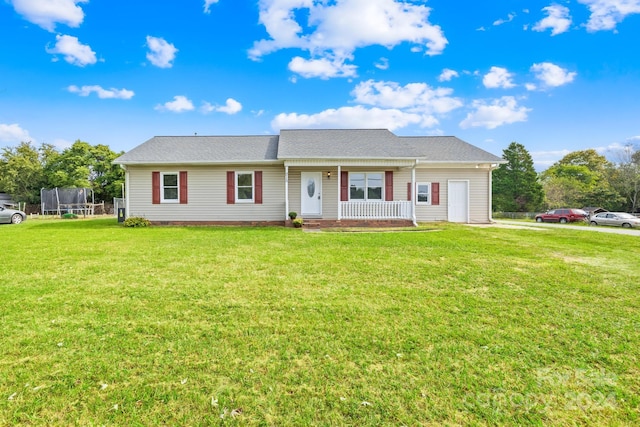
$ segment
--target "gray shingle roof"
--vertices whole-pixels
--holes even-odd
[[[400,137],[385,129],[342,130],[338,129],[332,130],[281,130],[278,152],[278,158],[285,159],[415,159],[434,162],[501,162],[502,159],[477,147],[451,136]]]
[[[399,137],[403,142],[412,147],[412,151],[416,158],[426,161],[435,162],[468,162],[503,163],[504,159],[470,144],[454,136],[433,136],[431,137]]]
[[[121,156],[116,159],[113,163],[122,164],[187,164],[264,162],[277,161],[278,136],[156,136]]]
[[[400,137],[385,129],[318,129],[314,130],[281,130],[280,136],[156,136],[116,159],[115,164],[192,164],[270,162],[289,160],[312,159],[417,159],[427,162],[469,162],[502,163],[503,159],[452,136]]]

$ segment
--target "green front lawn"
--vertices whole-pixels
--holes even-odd
[[[348,233],[304,233],[297,229],[165,227],[126,229],[113,219],[62,221],[30,220],[18,226],[0,226],[0,425],[395,425],[562,425],[573,424],[626,425],[640,424],[640,238],[570,230],[479,228],[448,224],[428,225],[416,232]]]

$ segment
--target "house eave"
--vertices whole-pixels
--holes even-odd
[[[505,163],[505,161],[473,160],[464,161],[446,160],[436,161],[418,158],[313,158],[307,159],[297,158],[295,159],[284,159],[284,165],[289,167],[302,166],[369,166],[412,167],[425,168],[429,167],[436,168],[494,168],[501,163]]]
[[[400,159],[378,158],[369,159],[363,158],[311,158],[305,159],[300,158],[296,159],[284,159],[284,166],[298,166],[302,167],[309,166],[383,166],[404,167],[414,165],[414,159]]]
[[[228,160],[224,161],[174,161],[160,162],[138,161],[129,161],[121,162],[115,161],[114,164],[118,164],[122,166],[146,166],[150,167],[157,166],[211,166],[234,165],[281,165],[284,163],[279,160]]]

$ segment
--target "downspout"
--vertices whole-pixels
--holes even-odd
[[[130,176],[129,171],[125,164],[120,166],[125,170],[125,191],[123,195],[123,196],[125,200],[125,219],[127,219],[130,215],[130,199],[129,194],[130,190],[129,185],[130,187]]]
[[[416,197],[417,197],[415,189],[416,187],[416,167],[419,161],[420,160],[416,159],[412,168],[411,177],[411,207],[412,221],[414,226],[416,227],[418,226],[416,214]]]
[[[338,209],[337,220],[341,222],[341,211],[342,207],[341,202],[341,187],[342,189],[341,182],[341,167],[342,166],[338,165],[337,173],[338,177],[337,183],[338,187],[338,194],[337,198],[338,204]]]
[[[496,167],[497,169],[497,165],[493,164],[491,164],[489,168],[488,179],[489,180],[488,185],[489,192],[488,197],[488,219],[491,224],[493,222],[492,213],[492,172]]]
[[[285,222],[288,217],[289,209],[289,188],[288,184],[289,172],[289,166],[285,164]]]

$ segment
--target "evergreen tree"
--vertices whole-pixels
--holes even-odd
[[[533,165],[532,157],[522,144],[513,141],[503,152],[503,158],[508,162],[500,165],[498,169],[493,172],[493,210],[507,212],[528,212],[538,210],[544,198],[543,190]]]

